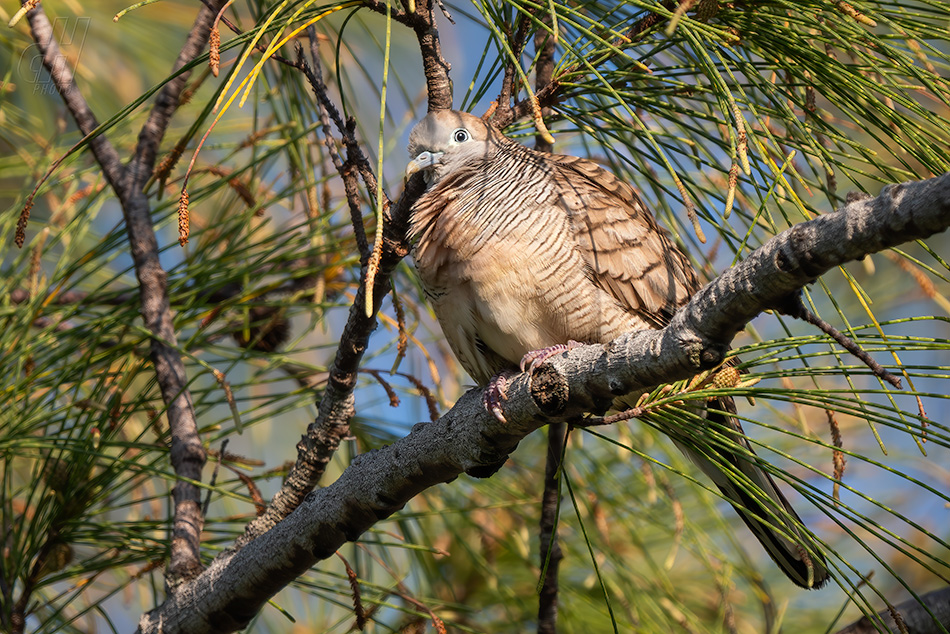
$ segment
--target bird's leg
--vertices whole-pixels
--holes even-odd
[[[508,370],[503,370],[489,381],[482,398],[485,409],[492,413],[499,422],[507,425],[507,421],[503,413],[501,405],[506,398],[508,379],[515,374]]]
[[[522,372],[526,371],[532,374],[535,369],[549,359],[559,354],[572,350],[585,344],[574,340],[570,340],[565,344],[558,344],[529,352],[521,359],[520,368]]]

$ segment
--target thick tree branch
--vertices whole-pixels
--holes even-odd
[[[165,582],[172,591],[181,581],[195,576],[201,569],[199,550],[203,518],[200,511],[200,493],[198,487],[186,480],[200,481],[206,454],[200,440],[183,361],[177,350],[177,340],[167,290],[167,276],[159,261],[159,248],[152,224],[150,205],[142,189],[152,170],[157,150],[189,73],[182,73],[173,79],[159,92],[151,115],[140,133],[138,147],[127,167],[123,167],[115,149],[102,134],[91,139],[90,146],[122,208],[140,292],[141,312],[146,327],[152,336],[150,354],[162,394],[172,436],[171,461],[176,474],[183,479],[174,488],[175,512],[170,560]],[[99,123],[81,94],[53,36],[49,21],[42,9],[38,8],[27,14],[33,35],[53,82],[84,135],[89,135]],[[202,8],[175,65],[176,72],[204,49],[216,11],[224,2],[215,2]]]
[[[396,266],[410,252],[406,234],[410,208],[425,189],[422,177],[413,177],[407,184],[403,194],[391,209],[391,217],[384,227],[384,244],[374,291],[374,316],[367,317],[364,310],[365,285],[361,285],[351,307],[336,356],[329,370],[329,378],[318,409],[318,415],[298,444],[298,458],[279,491],[269,505],[267,511],[249,524],[236,544],[237,549],[243,547],[250,541],[269,530],[295,510],[321,479],[326,466],[349,428],[349,420],[354,414],[354,391],[359,366],[371,335],[377,325],[376,313],[390,287],[390,280]]]
[[[944,634],[950,626],[950,586],[921,595],[920,600],[911,599],[893,607],[893,611],[889,609],[878,613],[879,620],[865,616],[837,632],[837,634],[877,634],[881,623],[891,632],[903,631],[897,623],[894,614],[898,614],[908,634]]]
[[[950,174],[925,181],[886,187],[878,197],[851,203],[841,210],[795,226],[776,237],[698,292],[663,330],[628,333],[607,345],[583,346],[554,358],[537,370],[532,381],[523,373],[509,382],[505,425],[484,409],[479,389],[469,391],[438,422],[414,426],[412,433],[386,447],[358,456],[334,484],[308,495],[297,511],[243,548],[219,557],[204,573],[139,622],[141,632],[229,632],[243,627],[269,598],[297,576],[402,507],[426,488],[449,481],[470,469],[496,464],[513,450],[522,438],[546,423],[567,420],[582,413],[606,409],[615,396],[688,377],[722,360],[734,336],[748,321],[830,269],[872,253],[945,230],[950,224]]]

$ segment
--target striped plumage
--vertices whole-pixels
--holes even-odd
[[[566,342],[605,343],[628,331],[663,327],[677,309],[700,287],[689,259],[670,241],[632,188],[591,161],[575,157],[539,153],[514,142],[472,114],[440,110],[425,117],[411,132],[409,150],[412,160],[407,173],[423,170],[430,187],[413,207],[409,230],[415,242],[414,259],[425,289],[449,343],[464,368],[482,385],[503,371],[516,369],[521,359],[530,352]],[[784,512],[797,517],[766,471],[733,453],[719,454],[765,493],[758,500],[725,476],[712,460],[687,445],[681,434],[676,444],[716,483],[779,566],[798,585],[817,588],[827,580],[827,571],[817,547],[801,530],[781,518]],[[709,422],[718,423],[750,454],[751,450],[735,417],[709,416]],[[787,539],[755,516],[778,526],[795,541]],[[732,399],[723,399],[717,408],[734,412]],[[810,558],[800,544],[807,544]]]

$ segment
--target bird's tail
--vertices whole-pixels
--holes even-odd
[[[768,473],[755,463],[754,453],[743,433],[740,423],[735,417],[711,411],[707,416],[707,424],[718,428],[728,438],[727,445],[738,446],[735,451],[730,451],[728,446],[717,446],[713,449],[722,464],[715,462],[704,453],[677,440],[675,444],[714,482],[776,563],[794,583],[804,588],[816,589],[825,584],[829,577],[825,558],[815,541],[804,530],[800,519]],[[735,414],[735,406],[731,398],[722,398],[716,404],[717,409]],[[732,468],[739,475],[727,476],[724,470]]]

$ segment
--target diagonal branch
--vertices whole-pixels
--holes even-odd
[[[286,479],[264,513],[251,522],[234,546],[239,549],[274,527],[296,509],[321,479],[326,467],[342,440],[349,433],[349,421],[355,412],[354,390],[359,366],[371,335],[377,325],[376,313],[391,285],[391,277],[397,265],[409,252],[410,246],[406,235],[410,209],[425,189],[422,177],[416,176],[409,180],[399,200],[388,208],[383,229],[383,245],[378,267],[374,277],[372,316],[367,316],[364,309],[366,294],[366,258],[360,278],[365,281],[358,290],[341,337],[336,356],[330,368],[327,386],[320,401],[317,416],[297,445],[298,457]],[[416,32],[422,50],[423,64],[429,87],[429,105],[442,104],[443,108],[451,106],[451,84],[448,77],[448,65],[442,58],[432,1],[428,0],[416,7],[416,13],[393,12],[393,19],[409,26]],[[347,150],[347,160],[343,165],[358,168],[363,155],[349,126],[339,130]],[[324,109],[326,92],[318,73],[310,71],[309,76],[316,95]],[[367,163],[360,173],[368,190],[374,191],[376,182]],[[385,5],[371,0],[365,0],[364,5],[378,12],[385,12]],[[339,128],[341,119],[338,115],[335,119]],[[345,181],[352,177],[344,174]],[[304,65],[301,70],[308,72]]]
[[[43,65],[49,73],[53,84],[84,135],[88,135],[99,126],[99,122],[75,82],[74,75],[54,36],[52,26],[43,8],[38,6],[26,14],[33,39],[41,53]],[[90,147],[112,189],[118,193],[123,175],[123,167],[118,153],[115,148],[102,133],[88,140]],[[26,1],[20,3],[25,5]]]
[[[373,316],[367,316],[364,309],[366,288],[364,284],[359,287],[342,334],[336,356],[329,370],[327,385],[322,396],[315,421],[308,426],[307,432],[297,444],[298,458],[279,491],[268,506],[267,511],[249,524],[235,546],[241,548],[254,539],[270,530],[297,508],[318,483],[342,439],[348,435],[349,421],[355,412],[355,400],[353,394],[356,384],[357,372],[370,336],[377,326],[376,313],[390,287],[390,279],[397,265],[409,252],[406,230],[411,206],[424,190],[424,183],[421,177],[413,177],[407,184],[402,196],[391,208],[392,216],[384,227],[383,249],[374,289]]]
[[[628,333],[607,345],[582,346],[552,359],[536,371],[532,381],[523,373],[509,383],[505,414],[508,422],[503,424],[484,408],[480,390],[470,390],[436,423],[416,425],[409,435],[386,447],[358,456],[335,483],[308,496],[295,513],[241,550],[224,554],[194,581],[140,621],[141,633],[230,632],[245,626],[269,597],[348,541],[356,540],[375,523],[393,514],[426,488],[450,481],[470,469],[496,464],[527,435],[547,423],[568,420],[582,413],[606,409],[615,396],[682,379],[719,364],[737,332],[762,311],[781,305],[785,298],[830,269],[878,251],[938,233],[950,226],[950,174],[925,181],[889,186],[876,198],[853,202],[840,210],[798,225],[780,234],[696,293],[663,330]]]
[[[354,233],[361,258],[361,263],[365,263],[370,256],[370,249],[364,228],[358,187],[359,183],[356,164],[360,165],[364,173],[372,173],[367,160],[355,140],[350,132],[338,110],[330,98],[328,89],[323,79],[323,73],[318,48],[315,28],[311,25],[307,31],[310,42],[310,49],[313,66],[307,64],[302,53],[302,49],[298,48],[297,67],[305,74],[317,100],[326,146],[332,162],[343,182]],[[345,163],[339,155],[330,125],[331,119],[339,132],[344,135],[344,144],[347,149],[347,158]],[[371,190],[368,181],[364,178],[368,190]]]
[[[129,191],[140,191],[152,173],[159,147],[169,124],[172,116],[179,106],[181,95],[190,76],[190,71],[180,72],[182,68],[196,59],[207,45],[213,23],[218,11],[224,4],[223,0],[212,2],[206,2],[199,12],[172,68],[172,77],[157,94],[148,118],[140,131],[136,148],[132,158],[126,167],[127,185]]]

